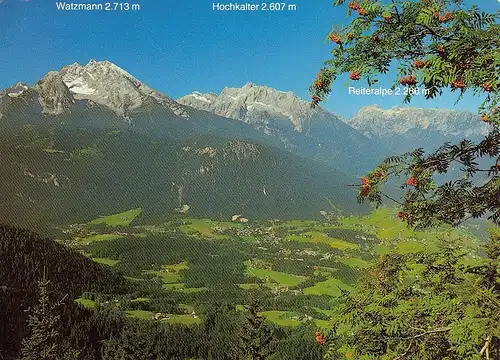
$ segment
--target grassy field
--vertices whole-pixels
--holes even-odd
[[[352,290],[352,287],[346,284],[341,280],[333,278],[317,283],[313,286],[304,289],[304,295],[319,295],[340,296],[341,294],[341,290]]]
[[[362,259],[354,257],[342,257],[340,260],[343,264],[353,268],[363,269],[367,269],[373,265],[372,263]]]
[[[289,311],[266,311],[259,313],[259,314],[266,319],[280,326],[291,327],[297,326],[301,324],[301,321],[292,318],[295,316],[298,316],[298,313]]]
[[[335,249],[343,250],[352,249],[358,249],[359,245],[354,243],[348,242],[344,240],[328,237],[325,233],[318,231],[310,231],[297,235],[287,235],[284,239],[291,241],[305,242],[318,243],[322,243],[326,244]]]
[[[174,324],[195,325],[203,323],[199,317],[195,317],[191,315],[186,314],[182,314],[180,315],[169,315],[169,317],[162,320],[162,322],[163,322]]]
[[[168,284],[181,283],[183,277],[181,271],[185,271],[188,269],[188,265],[186,261],[180,263],[174,264],[162,265],[160,270],[143,270],[144,274],[154,275],[162,280],[163,284]]]
[[[269,311],[265,311],[258,313],[267,320],[277,325],[285,327],[294,327],[298,326],[302,323],[301,319],[304,319],[304,315],[296,312],[290,311],[276,311],[273,310]],[[325,329],[330,327],[330,323],[328,320],[312,319],[316,325],[320,328],[325,328]]]
[[[195,288],[186,288],[184,284],[185,283],[170,283],[168,284],[164,284],[163,287],[164,289],[169,290],[178,291],[186,293],[200,292],[209,290],[205,287]]]
[[[228,222],[218,222],[207,219],[199,219],[191,218],[186,220],[185,224],[179,226],[179,230],[187,234],[192,235],[196,235],[207,238],[221,240],[230,239],[231,236],[220,234],[215,231],[216,226],[217,227],[222,229],[227,228],[242,227],[242,225],[238,223]]]
[[[96,304],[93,300],[81,298],[76,298],[78,299],[73,300],[77,303],[83,306],[88,309],[90,309],[95,308]]]
[[[141,297],[131,300],[131,302],[150,302],[151,299],[149,298],[144,298]]]
[[[243,289],[247,289],[258,288],[258,284],[254,283],[246,283],[242,284],[239,284],[239,287]]]
[[[90,224],[104,224],[108,226],[114,227],[119,226],[128,226],[135,218],[141,214],[143,208],[135,208],[137,209],[132,209],[124,212],[112,215],[106,216],[101,217],[97,219],[91,221]]]
[[[119,263],[119,260],[115,260],[107,258],[92,258],[93,261],[98,263],[110,266],[113,266]]]
[[[125,312],[126,316],[136,318],[147,320],[153,319],[154,314],[152,312],[141,310],[129,310]]]
[[[288,273],[275,271],[262,268],[249,268],[249,262],[244,263],[247,267],[245,274],[249,277],[256,277],[265,281],[270,281],[279,285],[291,287],[296,286],[307,279],[305,276],[294,275]]]
[[[75,238],[78,242],[83,243],[90,243],[100,241],[106,241],[119,239],[124,237],[122,235],[114,234],[95,234],[97,235],[93,235],[85,237],[79,238]]]

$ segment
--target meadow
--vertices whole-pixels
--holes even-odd
[[[343,292],[351,290],[359,279],[369,274],[370,269],[379,257],[390,252],[401,253],[417,252],[425,248],[439,251],[436,242],[440,238],[456,239],[462,236],[471,247],[478,241],[467,229],[442,228],[424,232],[410,230],[397,218],[392,208],[381,208],[367,215],[339,217],[332,221],[322,220],[254,221],[244,224],[228,221],[184,217],[159,224],[141,224],[141,207],[95,219],[85,224],[72,224],[65,230],[65,242],[98,263],[114,268],[136,285],[137,291],[129,296],[111,300],[98,294],[92,294],[74,301],[89,309],[112,303],[129,317],[141,319],[183,324],[190,326],[201,323],[204,311],[213,303],[223,299],[241,310],[251,296],[260,300],[260,314],[267,320],[281,327],[296,327],[303,323],[311,323],[320,328],[328,327],[329,310]]]

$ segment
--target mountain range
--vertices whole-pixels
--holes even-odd
[[[486,130],[474,114],[438,109],[399,109],[383,110],[375,106],[364,108],[352,119],[344,119],[322,108],[311,108],[308,102],[291,93],[249,83],[240,88],[225,88],[219,95],[194,92],[177,100],[149,87],[113,63],[92,60],[86,65],[74,64],[49,72],[32,86],[18,83],[0,92],[0,133],[4,140],[0,146],[0,164],[4,170],[0,175],[0,218],[7,222],[32,228],[52,227],[62,223],[86,221],[99,216],[138,207],[147,209],[142,216],[159,219],[188,211],[191,216],[230,218],[234,213],[254,218],[312,218],[324,210],[365,211],[355,201],[355,190],[346,194],[346,187],[388,155],[421,146],[434,147],[445,141],[483,134]]]
[[[361,132],[365,136],[380,141],[387,148],[396,153],[402,153],[417,148],[423,148],[427,151],[431,151],[439,147],[444,141],[457,142],[465,138],[471,140],[478,140],[486,135],[489,130],[487,124],[481,121],[480,116],[471,112],[437,108],[425,108],[395,107],[385,110],[376,105],[362,107],[353,118],[343,120],[348,124]]]

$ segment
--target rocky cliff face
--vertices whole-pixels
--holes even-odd
[[[480,120],[479,116],[469,112],[446,109],[432,109],[397,107],[385,110],[376,105],[372,105],[362,108],[353,118],[345,120],[347,124],[357,129],[366,136],[380,141],[387,147],[396,152],[404,152],[415,148],[423,147],[430,152],[446,141],[458,141],[465,138],[470,139],[478,139],[488,133],[488,126]]]
[[[75,103],[75,99],[65,83],[60,73],[55,71],[52,71],[48,73],[34,85],[33,89],[37,91],[39,95],[38,98],[39,102],[42,107],[42,113],[50,115],[60,115],[69,111],[70,106]]]
[[[312,158],[325,164],[348,168],[353,172],[362,172],[374,165],[376,161],[381,159],[385,151],[375,141],[367,138],[351,127],[347,125],[336,115],[321,108],[311,108],[310,103],[289,92],[283,92],[264,86],[259,86],[252,83],[248,83],[240,88],[226,88],[219,94],[194,92],[179,99],[179,103],[227,117],[249,124],[257,130],[277,140],[286,148],[308,158]],[[360,166],[351,166],[356,163]]]
[[[283,118],[288,120],[296,131],[307,131],[308,127],[308,122],[323,111],[319,109],[312,109],[309,104],[290,92],[283,92],[264,86],[258,86],[252,83],[248,83],[241,88],[226,88],[218,95],[210,93],[206,94],[194,92],[177,100],[183,104],[215,113],[216,114],[259,126],[265,127],[269,124],[269,120],[275,118]]]
[[[127,72],[109,61],[98,61],[91,60],[87,65],[81,65],[77,63],[63,67],[59,74],[73,96],[78,100],[90,100],[94,102],[105,106],[114,111],[117,115],[126,116],[132,111],[140,107],[149,99],[153,99],[163,106],[172,110],[176,115],[188,118],[189,114],[173,100],[161,93],[150,88],[135,78]]]

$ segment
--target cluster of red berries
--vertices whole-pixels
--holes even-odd
[[[416,76],[412,75],[409,75],[400,79],[400,83],[403,85],[409,85],[411,86],[416,84],[417,83]]]
[[[483,91],[490,92],[494,89],[493,88],[492,85],[487,83],[483,83],[482,85],[481,83],[481,87],[485,90]]]
[[[451,87],[454,89],[462,89],[466,88],[466,86],[463,79],[459,78],[460,79],[456,79],[451,82]]]
[[[320,89],[320,90],[325,88],[326,87],[326,83],[323,81],[319,79],[316,79],[314,82],[314,86],[316,89]]]
[[[360,75],[360,71],[356,70],[352,70],[354,71],[351,71],[349,77],[351,80],[355,80],[355,81],[359,80],[361,76]]]
[[[373,270],[370,270],[369,273],[370,276],[373,277],[376,275],[377,275],[377,277],[378,281],[382,281],[384,277],[383,276],[382,272]]]
[[[383,16],[383,19],[385,23],[392,23],[392,15],[388,15],[390,16]]]
[[[348,3],[348,8],[355,11],[359,10],[361,7],[361,5],[356,1],[352,1]]]
[[[366,177],[362,177],[361,179],[362,183],[360,192],[360,196],[366,197],[369,193],[371,189],[371,185]]]
[[[417,186],[417,179],[415,177],[411,177],[406,180],[406,184],[410,186]]]
[[[368,12],[363,8],[361,6],[357,1],[352,1],[348,3],[348,8],[354,11],[357,11],[360,16],[367,16],[368,14]]]
[[[449,12],[444,13],[442,16],[441,16],[439,12],[435,11],[433,15],[434,19],[438,20],[441,23],[445,23],[450,21],[454,19],[454,17],[453,13]]]
[[[347,32],[346,37],[348,40],[353,40],[356,36],[356,35],[352,33],[348,33]]]
[[[405,216],[404,212],[400,211],[395,215],[400,219],[404,219],[406,215]]]
[[[489,122],[490,121],[490,117],[488,115],[484,114],[481,115],[481,120],[485,122]]]
[[[337,44],[341,44],[342,42],[342,41],[339,35],[337,34],[330,34],[329,37],[329,39],[333,42]]]
[[[417,60],[413,62],[413,67],[417,69],[429,68],[431,65],[429,61],[423,61]]]
[[[358,14],[361,16],[366,16],[368,15],[368,11],[364,10],[366,9],[361,8],[357,10]]]
[[[315,95],[313,95],[312,98],[312,102],[314,106],[317,106],[321,100],[321,98],[319,96]]]
[[[315,338],[318,343],[322,345],[324,345],[326,342],[324,337],[320,332],[316,332],[315,334]]]

